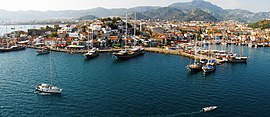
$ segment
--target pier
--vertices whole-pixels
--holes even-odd
[[[145,48],[145,51],[149,52],[158,53],[164,54],[177,55],[186,57],[194,59],[196,58],[197,59],[205,59],[209,60],[210,59],[209,57],[205,55],[199,54],[196,56],[192,54],[187,53],[182,50],[173,50],[158,48]],[[218,59],[212,58],[217,61],[217,64],[220,64],[225,62],[225,61]]]

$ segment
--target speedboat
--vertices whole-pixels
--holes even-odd
[[[45,47],[45,48],[40,49],[42,50],[37,50],[37,55],[49,54],[50,53],[49,48]]]
[[[206,107],[202,108],[202,111],[205,112],[209,112],[214,110],[217,109],[217,106],[208,106],[210,107]]]

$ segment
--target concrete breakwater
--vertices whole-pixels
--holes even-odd
[[[195,56],[194,54],[190,54],[183,51],[185,50],[171,50],[159,48],[145,48],[145,51],[149,52],[158,53],[164,54],[177,55],[186,57],[194,59],[196,58],[197,60],[201,58],[202,59],[209,59],[207,60],[211,59],[209,57],[205,55],[199,54]],[[225,61],[218,59],[213,59],[217,61],[217,64],[220,64],[225,62]]]

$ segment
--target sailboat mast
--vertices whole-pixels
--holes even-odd
[[[88,34],[88,42],[87,47],[88,51],[90,48],[89,45],[90,47],[89,43],[90,33],[89,35],[90,31],[90,29],[89,27]]]
[[[195,36],[195,53],[194,60],[195,58],[194,64],[196,61],[197,49],[197,34],[195,34],[196,38]]]
[[[203,42],[202,40],[204,38],[200,35],[201,39],[200,37],[200,60],[201,62],[202,58],[201,54],[202,56],[203,45],[202,41]]]
[[[93,49],[93,47],[94,43],[93,45],[94,41],[94,30],[92,28],[92,38],[91,45]]]
[[[211,53],[210,44],[208,44],[208,57],[210,57],[208,61],[208,63],[210,63],[211,57]],[[210,36],[210,38],[211,38],[211,37]]]
[[[7,24],[6,26],[6,34],[5,32],[6,43],[8,45],[6,45],[8,49],[9,44],[8,44],[7,31]]]
[[[135,11],[135,15],[134,28],[134,38],[136,35],[136,13]]]
[[[136,20],[137,22],[136,17],[136,13],[135,11],[135,15],[134,28],[134,48],[136,45],[136,40],[137,42],[136,37]]]
[[[50,48],[50,57],[49,55],[50,59],[50,75],[51,85],[53,85],[52,76],[53,78],[52,67],[52,62],[51,58],[52,60],[51,53],[52,55],[51,50]]]
[[[127,26],[128,22],[128,18],[126,13],[126,25],[125,38],[125,51],[127,51],[127,47],[126,49],[127,43],[127,32],[128,24]]]

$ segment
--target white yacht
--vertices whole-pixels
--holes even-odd
[[[41,92],[44,93],[61,93],[62,91],[63,90],[55,86],[48,84],[40,84],[36,86],[36,90]]]
[[[217,109],[217,106],[208,106],[210,107],[206,107],[202,108],[202,111],[205,112],[209,112],[214,110]]]

